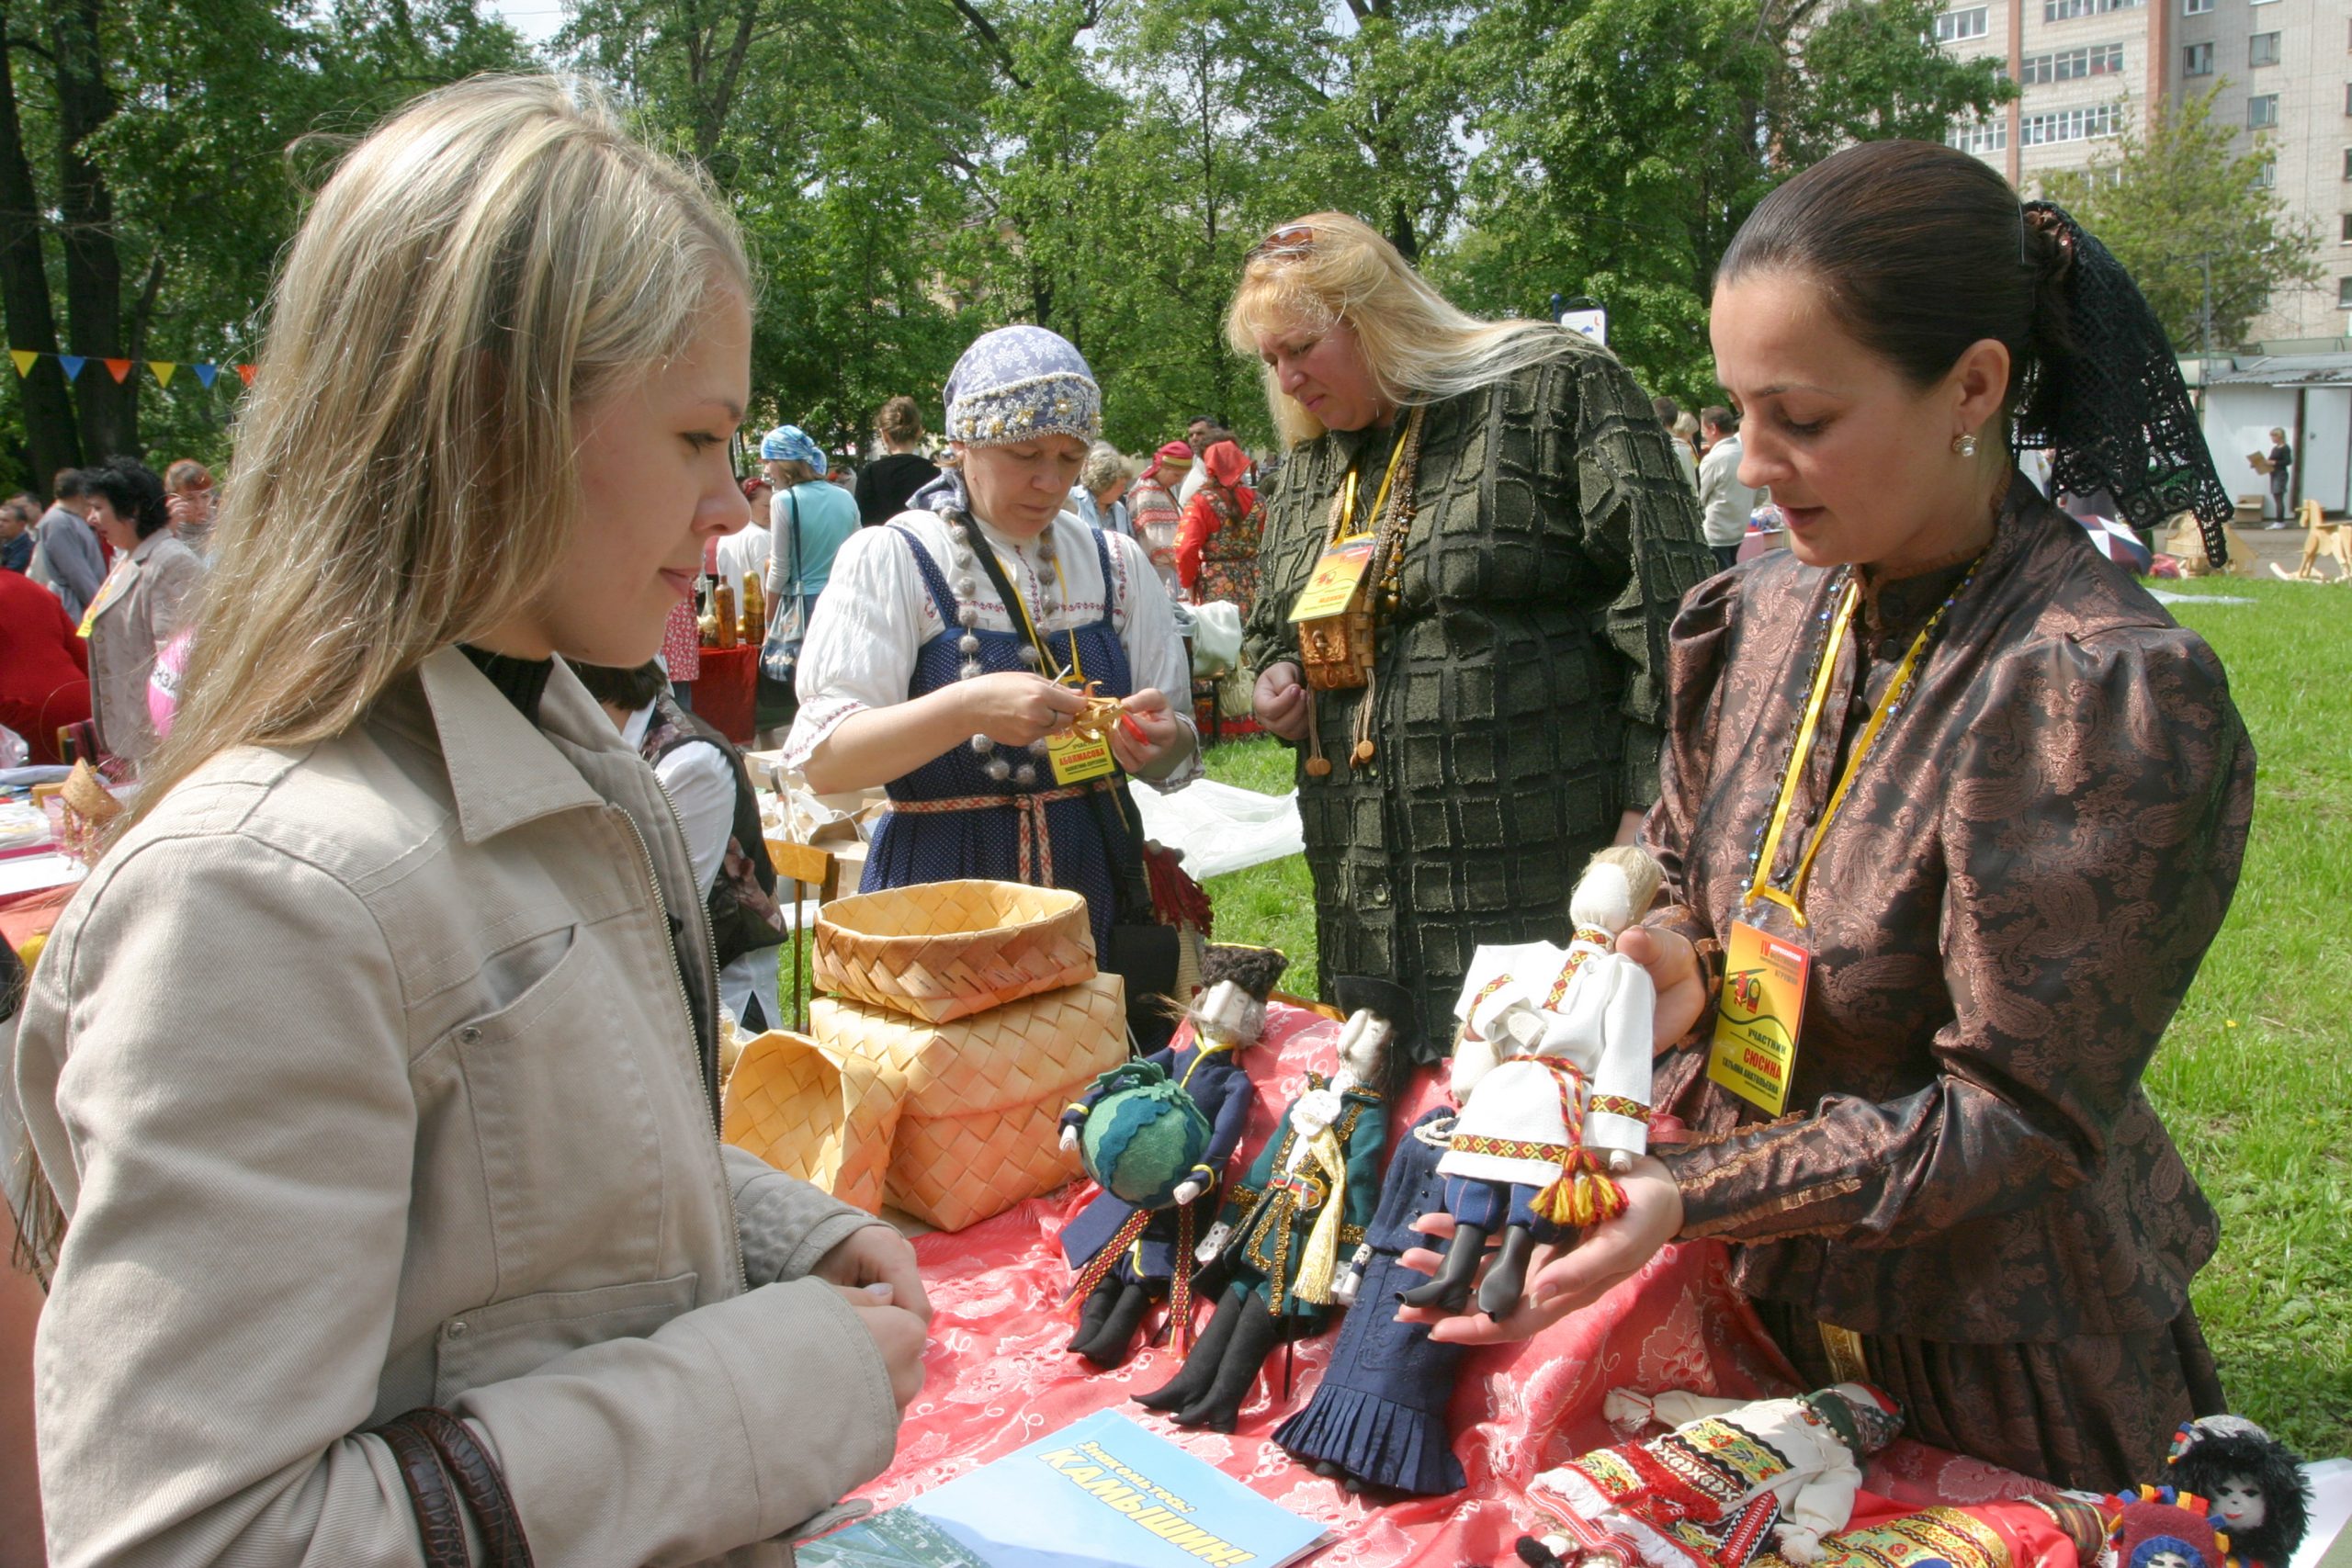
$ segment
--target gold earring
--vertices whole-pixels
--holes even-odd
[[[1975,457],[1978,449],[1977,438],[1972,434],[1963,434],[1953,438],[1951,448],[1953,452],[1965,458],[1972,458]]]

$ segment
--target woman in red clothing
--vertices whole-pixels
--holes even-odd
[[[1193,603],[1226,602],[1236,604],[1246,615],[1256,594],[1259,538],[1262,517],[1256,491],[1242,484],[1250,466],[1248,457],[1234,442],[1221,440],[1210,446],[1201,457],[1209,477],[1187,504],[1178,537],[1177,560],[1180,581]]]
[[[19,572],[0,572],[0,724],[22,736],[30,747],[30,760],[36,763],[60,763],[56,737],[60,728],[89,720],[92,712],[85,645],[56,595]]]

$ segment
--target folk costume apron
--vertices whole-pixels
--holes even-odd
[[[1136,871],[1136,850],[1109,802],[1089,799],[1093,793],[1125,787],[1123,773],[1075,785],[1057,785],[1044,758],[1035,758],[1036,780],[1031,786],[987,776],[984,758],[960,743],[886,786],[892,809],[883,818],[870,849],[861,890],[871,891],[962,878],[1002,880],[1076,890],[1087,897],[1098,954],[1110,953],[1118,881]],[[1091,536],[1104,584],[1104,612],[1095,623],[1044,636],[1051,658],[1080,668],[1108,695],[1127,696],[1135,690],[1129,659],[1112,621],[1113,573],[1101,535]],[[911,550],[944,629],[920,648],[908,694],[910,701],[956,683],[964,659],[958,649],[957,603],[940,568],[910,531],[892,525]],[[974,627],[982,672],[1026,671],[1021,633]]]

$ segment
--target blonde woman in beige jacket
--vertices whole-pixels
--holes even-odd
[[[775,1563],[891,1458],[900,1409],[918,1391],[928,1311],[909,1246],[888,1228],[717,1140],[714,978],[702,904],[669,806],[561,659],[628,665],[650,658],[710,539],[746,522],[727,449],[748,397],[749,277],[737,233],[696,180],[623,136],[602,107],[551,79],[460,84],[413,104],[356,149],[323,190],[289,254],[238,448],[181,708],[124,831],[62,919],[31,979],[13,1075],[31,1141],[63,1221],[34,1358],[42,1500],[54,1564],[426,1564],[479,1563]]]

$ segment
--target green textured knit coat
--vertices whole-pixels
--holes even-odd
[[[1419,1003],[1423,1060],[1444,1055],[1453,1034],[1446,1023],[1473,950],[1480,943],[1565,939],[1568,894],[1588,856],[1611,841],[1622,812],[1655,801],[1669,623],[1685,592],[1714,570],[1695,503],[1646,396],[1607,349],[1565,332],[1559,355],[1428,409],[1397,610],[1377,626],[1373,762],[1354,769],[1348,755],[1362,690],[1316,694],[1316,720],[1333,772],[1318,780],[1298,770],[1304,834],[1315,890],[1321,984],[1347,973],[1392,978]],[[1395,446],[1395,431],[1333,432],[1293,448],[1268,496],[1259,584],[1244,653],[1253,670],[1299,656],[1288,614],[1325,545],[1329,505],[1351,461],[1360,459],[1358,516],[1365,514]]]

